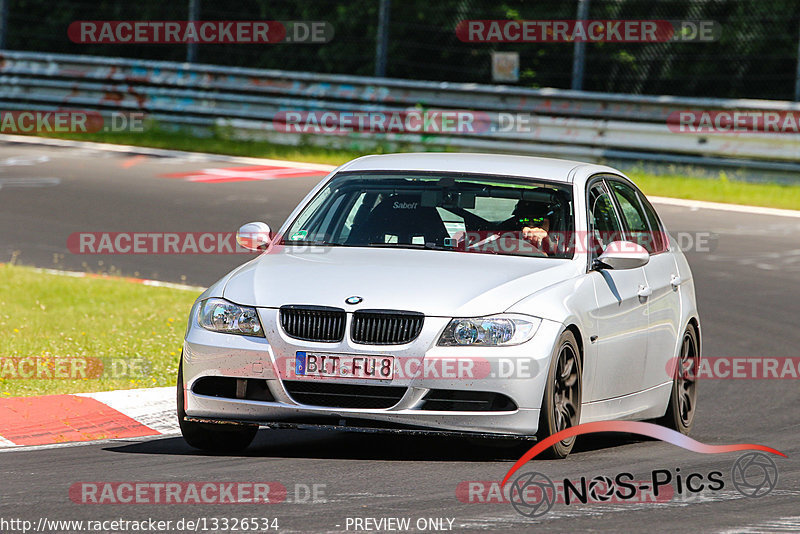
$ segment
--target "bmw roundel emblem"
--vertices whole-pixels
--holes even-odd
[[[363,300],[363,298],[359,296],[351,296],[347,298],[346,297],[345,301],[347,304],[354,305],[361,303]]]

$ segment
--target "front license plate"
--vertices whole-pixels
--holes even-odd
[[[356,355],[323,353],[297,351],[295,371],[298,376],[305,376],[391,380],[394,375],[394,357],[390,356]]]

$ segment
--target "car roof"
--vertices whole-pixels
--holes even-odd
[[[610,170],[606,167],[574,161],[551,158],[509,155],[465,153],[403,153],[399,154],[371,155],[358,158],[340,167],[338,171],[418,171],[451,172],[514,176],[536,179],[543,179],[568,183],[572,182],[571,171],[582,166],[595,168],[597,171]]]

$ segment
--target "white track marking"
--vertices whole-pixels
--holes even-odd
[[[230,156],[196,152],[191,152],[122,145],[34,137],[30,136],[0,135],[0,142],[13,142],[51,146],[69,147],[111,152],[130,153],[142,154],[163,157],[169,157],[189,159],[195,161],[215,161],[234,162],[258,165],[270,165],[321,170],[330,172],[337,167],[332,165],[259,158]],[[710,209],[767,215],[791,217],[800,218],[800,211],[752,206],[670,198],[666,197],[647,197],[654,203],[666,204],[697,209]]]
[[[205,291],[205,287],[180,284],[155,280],[134,278],[130,277],[100,274],[96,275],[90,273],[75,271],[68,271],[45,268],[41,268],[31,267],[30,269],[36,272],[54,275],[78,278],[92,277],[93,276],[102,279],[120,280],[135,283],[140,283],[144,285],[156,287],[163,287],[197,292],[201,292]]]
[[[61,180],[60,178],[50,177],[42,177],[40,178],[0,178],[0,189],[12,187],[23,187],[27,188],[32,187],[42,187],[55,186],[60,184]]]
[[[768,520],[761,523],[753,524],[743,527],[718,531],[719,534],[762,534],[781,532],[790,532],[795,533],[800,531],[800,516],[791,516],[789,517],[784,517],[772,520]]]
[[[125,390],[78,394],[76,396],[92,398],[120,412],[146,426],[163,434],[170,434],[179,432],[176,411],[175,387],[161,387],[156,388]]]
[[[43,155],[39,156],[12,156],[0,161],[0,166],[4,167],[9,166],[26,166],[33,165],[50,161],[50,157]]]
[[[654,203],[684,207],[694,210],[706,209],[744,213],[785,217],[800,218],[800,211],[794,210],[772,208],[721,203],[695,200],[677,199],[664,197],[648,196],[649,200]]]
[[[0,436],[0,448],[5,447],[12,447],[16,446],[16,444]]]
[[[224,155],[134,146],[58,139],[42,138],[32,136],[0,135],[0,142],[13,142],[40,145],[79,148],[110,152],[129,153],[148,155],[159,157],[167,157],[187,159],[193,161],[212,161],[231,162],[258,165],[279,165],[285,167],[293,167],[326,171],[331,171],[337,167],[332,165],[247,157],[231,156]]]
[[[28,446],[0,447],[0,454],[7,452],[46,450],[50,449],[78,447],[91,445],[121,443],[140,443],[170,436],[166,434],[163,435],[144,436],[134,438],[130,437],[124,438],[115,438],[91,441],[84,441],[57,443],[42,445]]]
[[[198,286],[194,286],[154,280],[145,279],[140,282],[144,285],[156,287],[163,287],[175,289],[204,292],[206,288]]]

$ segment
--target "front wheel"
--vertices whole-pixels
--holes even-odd
[[[580,421],[582,394],[582,367],[579,348],[574,335],[571,331],[567,330],[560,335],[551,361],[540,414],[539,429],[537,437],[540,441],[564,429],[578,425]],[[541,453],[545,457],[557,459],[565,458],[571,451],[577,438],[572,437],[556,443]]]
[[[686,435],[690,432],[693,424],[697,400],[697,385],[696,381],[700,360],[699,346],[697,333],[693,326],[688,326],[683,336],[681,348],[674,375],[672,389],[666,413],[657,423]]]
[[[185,421],[184,386],[182,368],[182,355],[179,367],[177,383],[177,413],[179,425],[183,438],[190,446],[204,451],[220,453],[229,452],[238,452],[244,450],[250,445],[258,431],[257,427],[227,425],[218,425]]]

